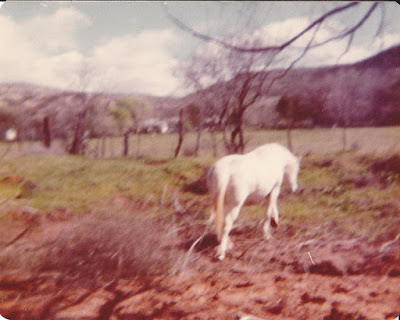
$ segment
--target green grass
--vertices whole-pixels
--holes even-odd
[[[151,162],[153,161],[125,159],[110,159],[104,160],[70,156],[36,155],[19,158],[8,161],[2,161],[2,177],[21,176],[37,185],[31,198],[24,199],[14,199],[19,205],[27,205],[42,210],[50,210],[57,207],[64,207],[80,212],[86,212],[95,210],[119,195],[129,199],[134,203],[139,204],[146,202],[148,206],[156,206],[160,204],[162,196],[165,202],[171,202],[175,191],[180,192],[184,185],[196,180],[210,160],[203,160],[194,158]],[[0,199],[10,199],[14,198],[21,183],[15,184],[2,182],[0,186]]]
[[[26,206],[46,211],[61,207],[80,213],[92,212],[105,213],[110,210],[116,214],[143,214],[147,216],[168,215],[175,212],[177,199],[186,213],[198,218],[208,218],[210,201],[209,196],[197,193],[188,187],[200,179],[206,168],[216,160],[212,155],[211,145],[206,143],[209,134],[203,134],[203,148],[199,157],[182,157],[172,159],[174,135],[150,135],[141,137],[141,158],[119,158],[97,159],[90,157],[50,155],[35,155],[4,158],[0,160],[0,199],[7,200],[17,206]],[[330,141],[336,129],[299,130],[294,132],[294,146],[308,145],[301,150],[304,156],[299,177],[300,192],[292,195],[285,186],[278,202],[282,225],[295,225],[299,222],[309,227],[309,232],[321,225],[334,223],[340,231],[356,235],[366,234],[372,239],[384,234],[397,232],[400,221],[400,186],[399,175],[391,172],[373,172],[371,168],[376,161],[388,159],[399,146],[392,138],[399,134],[399,128],[348,129],[349,140],[359,143],[358,151],[344,152],[330,150],[335,141]],[[285,131],[247,131],[248,149],[265,142],[274,141],[285,142]],[[264,205],[245,205],[240,218],[243,222],[261,220],[267,211]],[[5,177],[21,177],[35,185],[32,195],[17,197],[21,190],[21,182],[8,183]],[[194,140],[194,135],[188,135],[185,139],[188,147]],[[308,153],[320,146],[319,152]],[[388,147],[392,147],[392,153],[386,152]]]

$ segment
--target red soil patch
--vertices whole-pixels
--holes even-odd
[[[176,274],[157,276],[145,282],[138,279],[117,279],[108,283],[86,285],[82,282],[64,278],[63,273],[51,272],[34,273],[21,266],[15,270],[2,270],[0,277],[0,314],[9,319],[245,319],[246,314],[261,319],[394,319],[400,311],[400,240],[384,242],[371,242],[364,238],[351,238],[327,229],[323,236],[311,239],[304,236],[295,236],[289,227],[279,226],[270,242],[263,240],[261,228],[244,226],[235,229],[231,236],[235,246],[223,262],[215,259],[215,238],[201,221],[191,222],[188,216],[182,218],[177,233],[176,243],[171,243],[171,248],[178,249],[185,255],[192,249],[183,270]],[[79,223],[79,219],[49,219],[44,216],[40,224],[32,227],[12,244],[2,242],[2,252],[18,246],[30,250],[51,250],[50,240],[54,240],[67,224]],[[43,243],[48,243],[48,247],[43,247]]]

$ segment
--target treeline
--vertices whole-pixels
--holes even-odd
[[[45,140],[50,138],[64,140],[67,149],[80,150],[74,146],[84,137],[125,136],[127,140],[129,135],[139,131],[144,132],[152,131],[142,128],[149,119],[164,120],[168,126],[168,131],[180,133],[182,139],[185,132],[196,131],[200,137],[202,130],[224,131],[224,140],[227,150],[236,151],[243,148],[242,128],[279,128],[339,126],[343,127],[400,125],[400,65],[386,62],[390,60],[396,61],[400,48],[398,46],[385,53],[385,60],[373,58],[353,65],[291,70],[286,76],[276,81],[270,81],[279,74],[279,70],[256,73],[248,72],[240,74],[229,81],[216,83],[210,87],[182,98],[159,97],[148,98],[102,93],[66,92],[27,85],[0,85],[0,133],[3,137],[7,129],[14,128],[18,131],[17,140]],[[379,65],[376,61],[386,61],[385,65]]]

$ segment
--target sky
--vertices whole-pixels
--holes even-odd
[[[325,1],[319,2],[248,2],[236,1],[232,2],[200,1],[177,2],[97,1],[64,1],[58,2],[42,1],[7,1],[0,7],[0,82],[24,82],[70,90],[102,91],[120,93],[137,93],[161,96],[169,95],[178,96],[188,93],[175,71],[181,63],[197,52],[208,50],[210,44],[196,38],[173,24],[166,14],[166,10],[196,30],[217,36],[240,34],[248,38],[257,37],[265,44],[277,44],[294,35],[322,12],[346,3]],[[342,57],[346,44],[342,41],[314,49],[297,64],[308,67],[355,62],[373,55],[382,50],[400,43],[400,6],[394,2],[386,2],[383,11],[379,8],[364,27],[356,34],[350,50]],[[373,3],[368,2],[323,26],[318,32],[320,39],[343,27],[350,21],[356,21]],[[385,20],[385,27],[379,37],[375,36],[383,12]],[[304,46],[307,42],[306,38],[296,43],[298,47]]]

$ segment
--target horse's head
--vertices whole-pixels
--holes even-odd
[[[287,169],[287,173],[291,186],[293,192],[295,192],[297,190],[298,186],[297,180],[298,174],[300,168],[301,156],[300,158],[296,158],[288,164]]]

